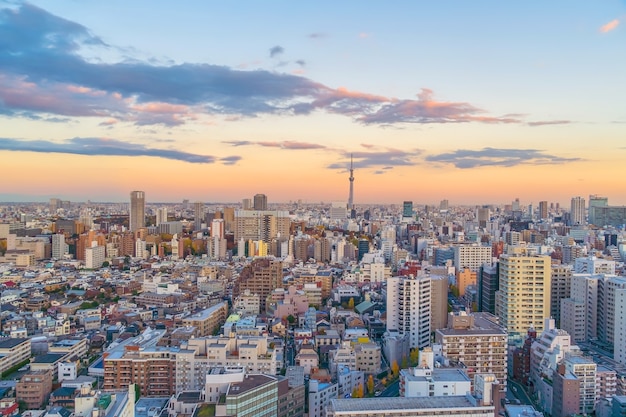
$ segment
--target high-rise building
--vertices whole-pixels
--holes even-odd
[[[482,312],[488,312],[495,315],[495,295],[499,287],[499,276],[498,263],[490,265],[483,265],[480,270],[479,279],[480,281],[478,286],[479,296],[479,302],[478,309]]]
[[[551,315],[555,320],[557,325],[560,329],[561,320],[560,322],[561,312],[560,304],[562,300],[570,297],[571,291],[572,268],[571,265],[556,264],[551,266]]]
[[[254,204],[253,209],[256,210],[263,211],[268,210],[267,200],[267,196],[264,194],[256,194],[254,197]]]
[[[411,201],[404,201],[403,204],[403,212],[402,217],[405,218],[412,218],[413,216],[413,202]]]
[[[260,298],[260,308],[264,314],[266,310],[266,301],[269,295],[277,288],[283,288],[283,279],[282,262],[280,261],[267,258],[259,258],[244,267],[233,289],[233,297],[235,298],[242,294],[247,290],[254,294],[258,294]]]
[[[430,345],[431,323],[431,277],[425,275],[416,277],[412,276],[400,276],[388,278],[387,283],[387,330],[396,331],[401,335],[408,335],[410,348],[423,348]]]
[[[66,243],[64,234],[62,233],[52,234],[51,250],[52,252],[52,258],[56,259],[60,259],[69,252],[69,247]]]
[[[200,202],[201,201],[196,201],[194,204],[194,231],[200,231],[202,228],[202,224],[204,220],[204,203]]]
[[[546,201],[541,201],[539,202],[538,215],[539,219],[543,220],[548,219],[548,202]]]
[[[528,248],[521,246],[509,248],[509,252],[501,256],[499,260],[500,266],[500,280],[499,289],[496,293],[496,314],[511,335],[520,336],[525,335],[528,329],[533,327],[539,332],[543,331],[544,320],[550,317],[551,263],[551,257],[544,255],[534,255]]]
[[[626,289],[616,289],[614,292],[615,307],[614,312],[615,317],[614,320],[614,332],[613,336],[614,340],[614,360],[626,366]]]
[[[129,225],[129,230],[135,232],[141,228],[145,227],[145,191],[132,191],[130,194],[130,202]]]
[[[156,214],[156,226],[158,226],[168,221],[168,214],[167,207],[161,207],[157,209]]]
[[[582,225],[586,224],[585,208],[585,199],[579,196],[571,198],[571,211],[570,209],[571,223],[573,225],[578,225],[576,224]]]

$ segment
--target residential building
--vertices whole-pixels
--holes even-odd
[[[401,335],[408,334],[410,348],[422,348],[430,345],[431,323],[431,278],[425,274],[417,277],[412,276],[401,276],[389,278],[387,282],[387,331],[396,331]]]
[[[492,263],[492,248],[489,246],[481,246],[476,244],[470,245],[463,244],[454,246],[454,265],[458,270],[467,269],[476,272],[485,264],[489,264]]]
[[[442,345],[442,354],[448,359],[465,365],[469,377],[472,382],[475,374],[493,374],[501,384],[506,384],[507,376],[507,344],[508,336],[506,331],[495,316],[488,313],[470,313],[460,312],[458,313],[450,313],[448,320],[448,327],[444,329],[438,329],[435,333],[435,342]]]
[[[228,303],[224,301],[217,304],[209,308],[194,314],[183,319],[183,326],[194,326],[197,330],[197,335],[201,337],[213,335],[217,333],[226,320],[228,313]]]
[[[16,398],[18,402],[22,402],[26,405],[27,409],[41,409],[47,404],[47,400],[52,390],[52,382],[53,376],[51,371],[29,371],[16,383]]]
[[[534,255],[529,248],[522,246],[509,248],[509,253],[502,255],[499,260],[500,266],[500,282],[499,289],[496,293],[496,315],[509,334],[519,338],[524,335],[529,328],[533,327],[539,332],[543,331],[544,320],[550,316],[551,262],[551,257],[544,255]]]
[[[308,417],[325,417],[330,415],[327,412],[327,408],[331,401],[338,399],[338,384],[336,383],[321,382],[312,378],[309,382],[308,413]]]
[[[435,367],[434,354],[431,348],[425,348],[419,352],[419,365],[413,368],[403,369],[400,372],[400,397],[415,397],[448,396],[461,396],[471,391],[471,383],[470,379],[463,369],[457,368],[440,368]]]
[[[27,361],[31,355],[31,338],[0,338],[0,372],[2,374],[17,365]]]

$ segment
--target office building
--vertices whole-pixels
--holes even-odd
[[[406,219],[412,218],[413,216],[413,202],[411,201],[404,201],[403,204],[403,212],[402,217]]]
[[[508,253],[501,256],[499,260],[500,268],[500,282],[499,289],[496,293],[496,315],[509,334],[518,337],[525,335],[528,329],[533,327],[539,332],[543,331],[544,320],[550,316],[551,264],[551,257],[544,255],[533,255],[528,248],[521,246],[510,248]]]
[[[57,233],[52,235],[51,244],[51,254],[53,259],[62,259],[65,255],[69,253],[69,245],[66,244],[65,237],[63,233]]]
[[[194,204],[194,229],[192,229],[196,232],[202,230],[202,224],[204,220],[204,203],[200,202],[201,201],[196,201]]]
[[[416,277],[412,276],[402,276],[392,277],[387,280],[387,331],[397,331],[401,336],[408,335],[410,348],[423,348],[430,345],[431,321],[431,278],[425,275]]]
[[[264,211],[268,210],[267,196],[264,194],[256,194],[253,199],[253,209],[259,211]]]
[[[261,240],[266,243],[270,243],[273,239],[286,238],[290,235],[290,229],[291,221],[288,211],[266,211],[244,210],[237,210],[235,213],[235,223],[234,240],[238,242],[242,239],[246,241],[250,240],[255,241]]]
[[[129,225],[129,231],[135,232],[141,228],[145,227],[145,193],[142,191],[132,191],[130,194],[130,202]]]
[[[495,296],[496,292],[499,288],[499,272],[498,263],[488,265],[486,264],[481,267],[479,275],[478,293],[478,310],[484,312],[495,314]]]
[[[548,219],[548,202],[546,201],[540,201],[539,204],[538,213],[538,217],[540,220],[544,220]]]
[[[477,271],[486,263],[490,264],[492,261],[492,249],[490,246],[470,245],[456,245],[454,248],[454,266],[459,270],[468,268],[472,271]]]
[[[354,399],[334,399],[329,402],[326,417],[355,417],[372,416],[401,417],[405,416],[418,417],[448,416],[463,417],[495,417],[495,405],[486,404],[470,395],[461,396],[418,397],[406,398],[388,398],[382,397]]]
[[[600,226],[604,226],[604,224],[598,224],[603,221],[599,219],[599,215],[603,208],[608,207],[608,198],[596,195],[590,195],[589,198],[588,216],[589,220],[589,224]],[[596,208],[598,208],[598,214],[596,214]]]

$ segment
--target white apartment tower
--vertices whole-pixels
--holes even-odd
[[[430,345],[431,323],[431,278],[427,276],[399,276],[388,278],[387,283],[387,330],[397,330],[400,335],[408,335],[410,348],[416,348],[421,349]]]
[[[615,307],[614,312],[615,316],[614,327],[614,360],[626,366],[626,289],[616,289],[614,293]]]
[[[496,293],[495,305],[496,314],[510,335],[522,336],[533,326],[538,333],[543,332],[544,320],[550,316],[551,264],[550,256],[531,254],[528,248],[521,246],[509,248],[509,253],[500,256],[500,288]]]
[[[573,197],[571,200],[571,208],[570,212],[571,218],[571,224],[574,225],[578,224],[582,225],[586,224],[585,207],[585,199],[582,197]]]

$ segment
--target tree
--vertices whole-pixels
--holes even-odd
[[[373,375],[369,375],[369,377],[367,381],[367,391],[369,395],[372,395],[374,392],[375,384]]]
[[[419,350],[416,348],[410,352],[410,354],[409,358],[411,366],[417,366],[419,362]]]
[[[352,391],[351,396],[353,398],[359,398],[358,395],[358,391],[357,387],[354,387]]]
[[[403,356],[401,363],[401,369],[405,369],[409,367],[409,365],[408,358],[405,356]]]
[[[102,267],[105,268],[110,266],[110,265],[109,261],[105,261],[102,263]]]
[[[396,360],[394,359],[391,364],[391,370],[392,378],[394,378],[398,376],[399,374],[399,366]]]
[[[291,314],[287,316],[287,321],[290,325],[294,325],[295,321],[296,323],[296,318],[292,315]]]
[[[348,309],[353,310],[355,306],[355,302],[353,297],[351,297],[348,303]]]

